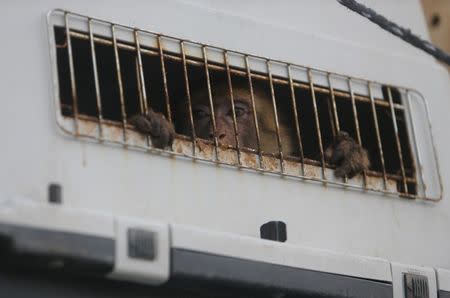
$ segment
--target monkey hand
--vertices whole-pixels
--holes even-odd
[[[335,175],[337,177],[346,177],[351,178],[368,169],[370,165],[370,162],[367,150],[360,145],[346,132],[340,131],[332,143],[327,148],[324,155],[326,161],[336,166]]]
[[[144,134],[150,136],[153,146],[160,149],[171,148],[175,135],[175,131],[173,126],[166,118],[162,113],[157,113],[150,109],[146,115],[136,115],[131,118],[129,122],[134,125],[139,132]]]

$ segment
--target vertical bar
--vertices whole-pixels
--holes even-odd
[[[172,123],[172,118],[170,104],[170,100],[168,90],[167,76],[165,66],[163,50],[161,41],[161,37],[159,34],[157,38],[157,43],[159,51],[160,59],[162,74],[163,79],[164,93],[166,104],[167,116],[170,123]]]
[[[326,176],[325,175],[325,164],[323,146],[321,132],[319,117],[318,112],[316,99],[313,81],[311,71],[308,67],[307,72],[312,97],[314,113],[316,128],[316,133],[318,138],[320,154],[322,170],[322,179],[327,180]]]
[[[140,107],[141,113],[142,113],[146,115],[148,114],[148,102],[146,90],[144,74],[143,67],[142,57],[140,44],[138,30],[134,28],[134,36],[136,48],[137,64],[137,78],[138,87],[140,102]],[[150,138],[148,135],[146,138],[147,143],[147,147],[150,147],[151,141],[150,143]]]
[[[119,93],[121,109],[122,119],[123,131],[123,135],[125,146],[127,142],[127,117],[126,113],[124,95],[123,88],[123,84],[121,74],[120,62],[117,44],[117,42],[115,30],[115,24],[111,25],[111,29],[113,41],[114,54],[115,58],[116,70],[117,77],[119,89]]]
[[[237,154],[238,164],[240,166],[242,165],[241,158],[240,144],[239,141],[238,130],[236,117],[234,101],[234,96],[232,86],[231,74],[230,69],[228,57],[228,53],[229,52],[225,51],[223,52],[225,65],[226,66],[227,80],[230,96],[230,102],[232,109],[233,123]]]
[[[100,140],[103,141],[103,114],[102,109],[101,96],[99,84],[98,71],[96,55],[95,46],[93,35],[92,24],[92,19],[88,19],[89,38],[90,44],[91,54],[93,69],[95,89],[98,115],[98,120],[99,132]]]
[[[216,161],[219,161],[218,148],[217,131],[215,118],[215,114],[213,101],[212,96],[210,79],[208,61],[207,57],[206,48],[205,46],[202,46],[202,51],[204,60],[205,72],[207,84],[208,94],[210,107],[212,124],[213,128],[214,140],[216,159]]]
[[[408,194],[408,187],[406,181],[406,177],[403,159],[403,156],[399,137],[398,133],[398,129],[395,111],[394,108],[391,90],[391,87],[387,87],[389,103],[392,119],[394,127],[394,129],[396,140],[396,144],[400,163],[402,179],[402,181],[405,193]]]
[[[406,99],[409,115],[410,123],[415,149],[417,156],[417,164],[419,165],[420,177],[424,193],[424,197],[426,193],[426,187],[425,180],[423,174],[423,165],[421,156],[417,141],[416,131],[412,115],[412,109],[410,93],[407,89],[406,94],[407,92],[407,101]]]
[[[331,75],[329,72],[327,75],[329,87],[330,96],[332,105],[332,109],[334,117],[333,118],[334,122],[334,126],[336,130],[336,134],[340,132],[340,126],[336,103],[334,89],[332,85],[331,76]]]
[[[253,87],[250,68],[248,59],[248,55],[245,55],[245,62],[248,80],[249,84],[251,100],[253,113],[255,128],[257,140],[257,147],[259,159],[259,168],[262,169],[264,168],[263,160],[262,155],[261,145],[259,128],[257,116],[255,101]]]
[[[368,82],[368,87],[369,95],[371,102],[371,108],[375,127],[377,140],[378,150],[380,157],[382,168],[383,175],[384,189],[387,190],[387,178],[385,164],[384,154],[381,141],[381,136],[379,127],[378,120],[375,103],[370,82]]]
[[[280,157],[280,166],[281,174],[284,174],[284,160],[282,147],[281,142],[280,132],[279,125],[279,121],[277,111],[275,94],[274,90],[272,74],[269,60],[266,60],[267,71],[269,76],[269,81],[271,93],[274,115],[274,119],[276,127],[276,133],[277,137],[278,149]]]
[[[68,52],[69,64],[70,78],[71,84],[73,112],[74,116],[75,131],[75,135],[78,136],[79,134],[78,111],[78,97],[76,87],[76,83],[74,66],[71,39],[69,25],[68,12],[65,12],[65,19],[66,33]]]
[[[303,147],[300,130],[299,119],[297,110],[297,106],[294,87],[293,82],[291,70],[291,65],[288,64],[287,67],[288,75],[291,94],[291,98],[294,118],[297,137],[297,139],[299,146],[299,155],[300,153],[301,162],[302,176],[306,176],[305,175],[304,156]]]
[[[186,59],[186,54],[185,50],[184,41],[180,41],[180,47],[182,55],[183,71],[184,76],[186,93],[188,110],[190,123],[191,127],[192,140],[193,150],[193,155],[195,158],[196,154],[196,135],[192,109],[192,103],[191,99],[189,82],[187,66]]]
[[[356,133],[357,141],[360,146],[362,146],[362,143],[360,131],[359,121],[354,94],[352,86],[351,78],[348,78],[347,80],[350,94],[351,98],[352,107],[354,122]],[[363,174],[363,178],[364,188],[367,188],[367,177],[365,169],[362,174]]]
[[[138,30],[134,28],[134,36],[136,48],[136,53],[138,65],[138,79],[139,93],[141,97],[142,101],[141,106],[142,104],[141,111],[144,115],[148,113],[148,102],[146,89],[145,82],[143,67],[142,57],[140,44]]]

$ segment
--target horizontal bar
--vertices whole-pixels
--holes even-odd
[[[132,45],[127,44],[117,41],[117,48],[133,51],[136,51],[136,47]],[[141,53],[151,56],[158,56],[160,55],[158,50],[151,50],[141,46]],[[349,93],[334,89],[334,95],[351,100],[351,97]],[[95,42],[106,45],[113,45],[112,41],[104,38],[94,37]],[[315,91],[323,94],[330,94],[330,91],[328,87],[322,87],[315,85],[314,88]],[[370,97],[354,94],[355,100],[362,102],[371,103]],[[175,61],[182,62],[182,58],[181,56],[164,53],[165,58]],[[204,63],[193,59],[186,58],[186,62],[191,65],[202,67],[204,67]],[[309,90],[309,83],[302,83],[297,81],[293,81],[294,86],[305,90]],[[230,71],[234,74],[241,76],[247,76],[246,71],[237,69],[230,66]],[[81,33],[71,31],[70,35],[84,40],[88,40],[88,35]],[[220,65],[208,63],[208,68],[216,70],[226,71],[226,67]],[[381,99],[374,98],[376,106],[390,107],[389,103]],[[274,78],[272,82],[284,85],[289,85],[289,79]],[[251,76],[254,78],[260,79],[268,81],[269,79],[267,75],[263,75],[252,72]],[[403,110],[406,108],[402,105],[394,103],[394,108],[398,110]],[[340,77],[345,78],[341,74]],[[268,60],[273,62],[274,60]],[[290,66],[294,68],[294,65]]]

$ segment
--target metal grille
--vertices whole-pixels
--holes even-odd
[[[323,184],[405,197],[438,200],[442,197],[442,189],[426,102],[417,91],[301,66],[281,61],[243,53],[121,25],[62,10],[53,10],[48,16],[51,55],[53,60],[55,98],[58,125],[67,133],[82,138],[138,149],[183,157],[291,178],[313,181]],[[152,147],[151,140],[135,131],[127,121],[132,114],[148,112],[149,107],[163,112],[172,124],[177,121],[173,108],[177,100],[182,97],[188,112],[190,125],[194,127],[191,102],[193,81],[202,81],[208,93],[214,136],[212,141],[198,139],[193,128],[189,135],[178,133],[172,150],[162,150]],[[257,148],[247,148],[238,143],[236,114],[232,112],[236,146],[219,144],[216,132],[214,110],[213,79],[218,73],[225,78],[233,111],[234,107],[233,80],[239,77],[247,82],[253,107]],[[373,165],[369,170],[352,179],[334,177],[332,165],[326,163],[324,156],[325,143],[344,128],[369,151]],[[267,83],[273,110],[278,152],[264,152],[261,148],[260,129],[256,113],[254,87],[257,81]],[[279,127],[280,101],[288,105],[298,149],[295,155],[284,153]],[[131,90],[135,90],[137,94],[133,97]],[[418,135],[424,140],[419,144]]]

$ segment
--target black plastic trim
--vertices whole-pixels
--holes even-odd
[[[15,267],[31,267],[35,269],[43,268],[48,269],[78,272],[85,274],[103,275],[109,273],[113,270],[115,258],[115,240],[110,238],[67,232],[5,224],[0,224],[0,258],[2,265],[9,265]]]
[[[439,290],[438,295],[439,298],[450,298],[450,291]]]
[[[312,297],[351,297],[355,298],[380,297],[393,298],[393,290],[392,283],[384,281],[379,281],[322,272],[242,259],[205,253],[178,248],[171,248],[171,280],[189,284],[195,282],[202,282],[202,286],[215,287],[240,287],[253,290],[272,291],[278,293],[310,295]]]

